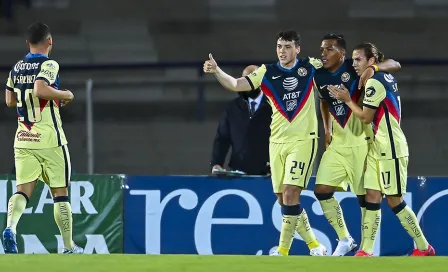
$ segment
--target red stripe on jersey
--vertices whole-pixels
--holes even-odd
[[[40,108],[41,113],[47,104],[48,102],[48,100],[43,99],[39,99],[40,107]]]
[[[260,87],[262,91],[266,96],[270,98],[270,99],[274,104],[274,105],[278,112],[282,114],[285,118],[285,119],[289,120],[289,119],[286,113],[282,108],[282,107],[279,103],[275,98],[273,92],[266,84],[262,83]]]
[[[21,123],[29,130],[31,130],[34,124],[34,123],[29,122],[28,125],[26,122],[22,121],[19,122]]]
[[[390,114],[396,119],[399,124],[400,122],[400,115],[397,109],[390,99],[388,98],[387,97],[384,101]]]
[[[310,81],[308,88],[306,91],[305,97],[303,98],[299,107],[296,112],[292,118],[290,122],[295,119],[295,118],[301,111],[304,106],[307,102],[311,92],[314,86],[314,80]]]

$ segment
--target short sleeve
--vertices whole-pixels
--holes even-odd
[[[40,71],[36,78],[36,80],[44,80],[46,81],[48,85],[53,85],[56,81],[59,70],[59,66],[57,62],[53,60],[48,60],[44,62],[41,65]]]
[[[248,81],[253,91],[254,90],[258,88],[259,88],[262,82],[262,81],[267,69],[265,65],[263,63],[263,65],[253,72],[245,77]]]
[[[14,83],[11,77],[11,72],[10,72],[8,77],[6,85],[6,89],[9,91],[14,91]]]
[[[365,88],[365,94],[363,102],[363,106],[374,109],[377,109],[386,96],[386,92],[385,88],[382,83],[375,79],[372,78],[367,81]]]

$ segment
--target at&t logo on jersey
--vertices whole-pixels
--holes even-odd
[[[284,79],[283,84],[284,89],[288,90],[286,91],[291,91],[295,90],[298,84],[298,82],[297,78],[293,77],[288,77]]]
[[[298,82],[297,78],[293,77],[288,77],[284,79],[283,83],[283,87],[285,90],[291,92],[289,93],[285,93],[283,97],[283,101],[287,100],[286,103],[286,111],[294,111],[297,107],[297,99],[300,95],[300,91],[294,91],[297,87],[298,86]]]

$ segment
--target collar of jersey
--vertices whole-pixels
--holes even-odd
[[[293,68],[289,69],[284,68],[281,66],[279,60],[277,63],[277,67],[281,70],[285,72],[290,72],[292,71],[299,65],[300,61],[300,60],[296,58],[296,63]]]
[[[36,54],[28,53],[26,56],[26,58],[36,58],[43,57],[48,58],[48,56],[43,54],[38,53]]]
[[[332,76],[336,76],[343,70],[345,65],[345,61],[344,61],[341,66],[340,66],[336,72],[332,73],[330,72]]]

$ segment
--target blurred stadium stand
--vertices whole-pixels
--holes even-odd
[[[203,78],[200,72],[204,60],[211,51],[217,61],[226,64],[226,71],[235,76],[240,74],[245,65],[275,60],[275,34],[282,29],[295,28],[303,37],[301,56],[318,56],[321,36],[330,31],[344,34],[350,47],[362,41],[373,41],[389,57],[402,62],[402,71],[396,74],[402,96],[403,110],[403,127],[409,142],[411,153],[409,175],[446,175],[446,162],[448,158],[448,143],[444,141],[447,129],[448,80],[447,76],[448,58],[444,33],[448,20],[448,0],[350,0],[328,1],[256,0],[193,0],[189,1],[167,0],[162,1],[128,0],[125,5],[117,0],[33,0],[30,7],[19,2],[13,5],[13,15],[11,21],[0,17],[0,59],[1,73],[6,81],[8,69],[27,52],[22,32],[31,22],[38,20],[48,23],[54,32],[54,51],[52,56],[61,64],[61,81],[63,88],[74,90],[76,102],[63,110],[64,127],[68,137],[73,166],[77,172],[86,172],[85,93],[87,79],[93,78],[95,173],[164,174],[208,174],[208,161],[218,118],[226,102],[236,95],[222,89],[211,76]],[[0,173],[9,172],[13,165],[12,137],[16,127],[14,110],[4,107],[0,120],[0,141],[2,145]]]

